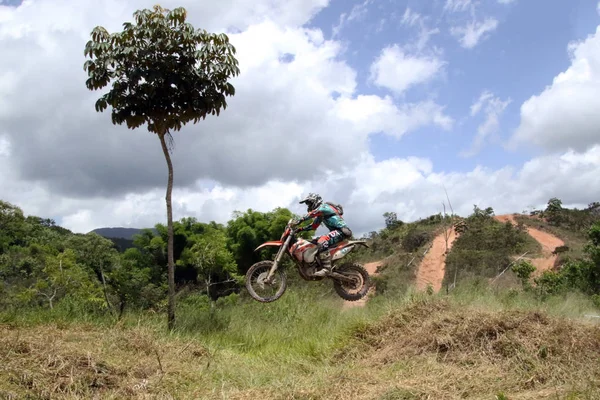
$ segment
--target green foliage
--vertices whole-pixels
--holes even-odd
[[[523,287],[528,289],[530,286],[530,279],[532,274],[536,269],[531,262],[525,260],[521,260],[511,266],[512,271],[514,272],[521,281]]]
[[[0,201],[0,252],[4,252],[12,245],[22,245],[23,243],[15,242],[15,240],[20,240],[25,239],[26,225],[24,216],[21,210],[17,207],[5,201]]]
[[[515,227],[510,222],[502,223],[493,218],[493,209],[489,207],[483,210],[474,205],[474,212],[463,222],[464,226],[461,234],[456,240],[446,259],[446,269],[445,280],[454,279],[455,274],[460,278],[472,276],[482,276],[490,278],[495,276],[510,265],[512,256],[528,251],[535,252],[540,248],[539,244],[529,237],[522,225]]]
[[[545,296],[564,293],[575,290],[591,296],[596,296],[600,295],[600,223],[595,223],[588,231],[588,242],[585,248],[585,257],[581,259],[567,261],[558,271],[545,271],[539,278],[535,279],[537,293],[542,296]]]
[[[282,208],[276,208],[275,210],[265,213],[259,212],[249,209],[244,213],[237,211],[233,213],[233,218],[227,223],[228,248],[232,251],[240,273],[245,274],[251,265],[263,259],[273,257],[278,248],[272,247],[268,247],[260,251],[254,251],[258,246],[265,242],[279,240],[289,220],[296,217],[288,209]],[[298,235],[304,238],[311,238],[311,232],[303,232]]]
[[[486,207],[488,208],[482,210],[476,205],[474,205],[474,210],[472,216],[473,218],[482,219],[488,219],[493,217],[495,213],[492,207]]]
[[[161,135],[171,130],[177,130],[190,121],[197,122],[210,114],[219,115],[221,108],[227,108],[225,97],[235,95],[235,89],[228,79],[239,74],[238,62],[234,56],[236,50],[229,42],[227,35],[211,33],[195,28],[186,20],[187,12],[182,6],[170,11],[157,5],[152,9],[137,10],[134,14],[135,23],[127,22],[123,24],[123,31],[110,34],[105,28],[98,26],[93,29],[90,40],[86,43],[84,54],[89,58],[84,65],[89,77],[85,84],[89,90],[101,89],[113,81],[111,90],[96,101],[96,111],[104,111],[108,106],[112,106],[112,120],[114,124],[126,123],[128,127],[134,129],[148,122],[148,131]]]
[[[397,219],[397,214],[394,212],[387,212],[383,214],[383,215],[385,219],[385,224],[387,229],[390,230],[396,229],[398,227],[403,225],[405,223],[402,221]]]
[[[53,221],[31,216],[25,217],[18,207],[3,202],[1,220],[5,230],[1,232],[5,246],[0,249],[0,309],[22,309],[26,307],[50,308],[56,312],[68,302],[70,312],[110,312],[113,316],[122,317],[127,310],[143,309],[164,310],[167,293],[167,227],[158,223],[154,229],[144,229],[133,238],[133,246],[120,253],[112,241],[97,234],[74,234],[55,225]],[[213,222],[203,223],[189,216],[173,223],[176,270],[175,280],[181,295],[192,292],[206,297],[217,304],[224,298],[235,298],[243,285],[243,271],[237,262],[251,257],[262,258],[266,256],[253,250],[264,241],[279,239],[287,222],[295,216],[287,209],[279,208],[267,213],[254,212],[236,213],[237,218],[230,221],[227,226]],[[311,237],[310,232],[304,232],[302,237]]]
[[[418,249],[431,239],[431,236],[429,232],[421,228],[414,226],[412,226],[405,235],[402,240],[402,248],[406,251],[412,253]]]
[[[600,202],[594,202],[590,203],[587,208],[581,210],[576,208],[573,209],[563,208],[561,200],[557,198],[550,198],[545,209],[541,210],[532,211],[530,215],[535,215],[546,220],[552,227],[562,227],[574,232],[587,232],[591,226],[600,221]]]

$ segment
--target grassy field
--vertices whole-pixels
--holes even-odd
[[[330,287],[323,285],[292,289],[274,304],[260,304],[241,297],[211,308],[203,298],[191,298],[180,305],[177,331],[166,333],[164,315],[130,314],[116,324],[108,319],[90,318],[86,323],[65,309],[27,314],[2,314],[0,326],[0,398],[82,399],[87,398],[129,399],[383,399],[467,398],[471,399],[600,398],[600,327],[584,315],[598,313],[587,299],[573,295],[541,303],[524,293],[513,291],[494,292],[479,282],[461,286],[448,297],[412,293],[374,297],[364,308],[342,309],[342,300],[333,296]]]

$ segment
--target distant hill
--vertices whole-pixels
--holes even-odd
[[[107,227],[105,228],[98,228],[91,231],[92,232],[109,239],[114,243],[117,249],[121,252],[123,252],[129,248],[134,247],[133,242],[133,236],[142,232],[142,229],[136,228],[112,227]],[[158,232],[152,227],[152,229],[155,234]]]
[[[135,228],[113,227],[108,227],[104,228],[98,228],[91,231],[91,232],[96,233],[101,236],[108,238],[120,238],[132,240],[134,235],[142,232],[142,229]]]

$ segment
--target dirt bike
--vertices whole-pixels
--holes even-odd
[[[332,279],[334,289],[339,296],[348,301],[357,301],[366,295],[370,286],[370,278],[368,273],[362,265],[355,263],[345,263],[338,266],[337,264],[358,245],[369,247],[365,241],[351,241],[345,240],[330,250],[332,257],[332,268],[330,273],[324,277],[312,275],[321,267],[321,263],[318,255],[318,245],[313,241],[309,241],[296,236],[294,219],[290,219],[279,241],[269,241],[262,244],[254,250],[257,251],[268,246],[280,247],[274,260],[264,260],[256,263],[250,267],[246,274],[246,287],[251,296],[257,301],[266,303],[275,301],[281,297],[287,288],[287,280],[285,271],[279,267],[284,253],[291,257],[296,266],[301,277],[308,281],[317,281],[327,278]],[[256,292],[258,288],[275,291],[273,295],[260,295]]]

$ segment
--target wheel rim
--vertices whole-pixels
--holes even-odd
[[[275,297],[282,288],[282,281],[279,276],[282,272],[276,271],[270,282],[266,281],[270,268],[271,267],[266,266],[257,269],[251,274],[249,282],[253,293],[263,299],[269,299]]]
[[[345,276],[352,279],[353,281],[352,283],[344,281],[341,281],[340,283],[342,287],[347,293],[351,295],[355,295],[359,293],[362,289],[364,285],[364,279],[361,273],[357,271],[353,270],[348,270],[343,272]]]

